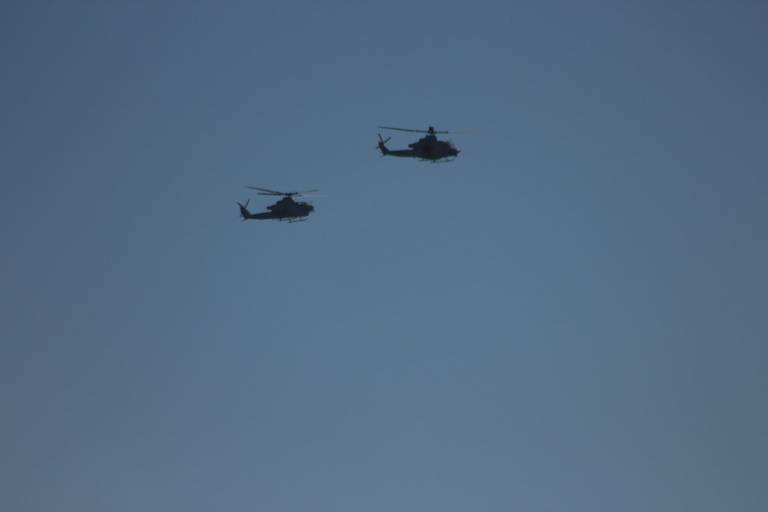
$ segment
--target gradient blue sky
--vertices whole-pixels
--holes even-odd
[[[2,231],[0,306],[0,509],[10,511],[439,511],[761,511],[768,510],[766,324],[768,70],[766,64],[768,5],[765,1],[546,1],[503,2],[3,2],[1,9],[0,224]],[[438,165],[379,157],[374,149],[378,124],[467,130],[452,139],[464,152],[452,164]],[[314,215],[302,224],[239,222],[235,201],[253,197],[244,185],[282,189],[321,188]],[[412,139],[400,133],[390,145],[400,147]]]

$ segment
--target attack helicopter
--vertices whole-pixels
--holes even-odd
[[[313,190],[298,192],[281,192],[263,188],[248,186],[247,188],[258,190],[257,195],[276,196],[283,196],[276,203],[266,207],[269,211],[258,213],[252,213],[247,209],[250,199],[245,204],[237,203],[240,208],[240,215],[243,220],[253,219],[262,220],[268,219],[279,220],[286,220],[290,223],[295,222],[305,221],[307,216],[314,210],[314,206],[306,202],[297,202],[292,197],[317,192],[317,190]]]
[[[391,156],[417,158],[421,160],[434,162],[443,161],[450,161],[456,158],[460,152],[450,141],[442,141],[437,139],[437,134],[446,134],[451,132],[445,131],[436,131],[433,126],[429,126],[427,130],[411,129],[400,128],[384,126],[379,126],[380,129],[419,133],[424,133],[428,134],[417,141],[408,145],[409,149],[395,150],[391,150],[386,147],[386,143],[392,138],[383,139],[380,133],[378,136],[379,141],[377,146],[383,156],[389,155]]]

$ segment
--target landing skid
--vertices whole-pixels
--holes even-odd
[[[457,158],[455,157],[446,157],[446,158],[434,160],[432,159],[420,159],[420,161],[426,162],[430,162],[434,164],[441,163],[448,163],[453,161]]]

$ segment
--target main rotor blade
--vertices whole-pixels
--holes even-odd
[[[383,129],[394,130],[406,132],[421,133],[431,133],[427,130],[415,129],[409,129],[393,127],[385,126],[380,126],[377,128]],[[451,133],[448,131],[435,131],[432,133],[439,134],[444,134]]]
[[[260,191],[257,195],[280,196],[293,196],[300,195],[317,192],[320,190],[314,189],[305,191],[287,192],[281,192],[263,188],[251,186],[247,186],[246,188],[252,189]]]
[[[272,190],[258,187],[250,186],[246,186],[246,188],[262,191],[263,195],[285,195],[281,192]]]

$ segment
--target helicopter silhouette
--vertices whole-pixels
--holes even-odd
[[[395,150],[391,150],[386,147],[386,143],[392,138],[383,139],[380,133],[378,136],[379,141],[377,146],[383,156],[390,155],[390,156],[416,158],[423,160],[435,162],[440,161],[449,161],[455,159],[460,152],[450,141],[442,141],[437,138],[437,134],[451,133],[447,131],[436,131],[433,126],[429,126],[427,130],[409,129],[383,126],[379,126],[380,129],[393,130],[407,132],[424,133],[428,134],[417,141],[408,145],[409,149]]]
[[[251,186],[246,187],[252,189],[259,191],[257,195],[278,196],[283,196],[275,204],[266,207],[269,211],[258,213],[251,213],[247,208],[250,200],[246,201],[245,205],[238,203],[242,220],[254,219],[259,220],[286,220],[290,223],[295,222],[305,221],[307,216],[314,210],[314,206],[306,202],[298,202],[293,199],[294,196],[299,196],[310,193],[317,192],[317,190],[312,190],[300,192],[282,192]]]

